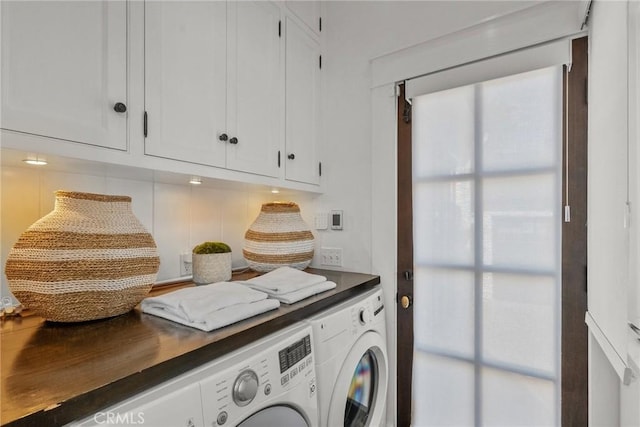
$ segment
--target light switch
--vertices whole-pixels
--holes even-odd
[[[328,228],[328,214],[326,213],[317,213],[315,216],[315,229],[318,230],[327,230]]]

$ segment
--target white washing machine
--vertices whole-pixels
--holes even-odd
[[[321,427],[360,426],[379,426],[384,424],[388,376],[385,317],[382,290],[378,287],[331,308],[308,320],[313,329],[313,338],[318,390],[320,421]]]
[[[318,427],[317,389],[313,347],[312,329],[309,325],[301,323],[277,332],[151,389],[72,425],[77,426],[117,425],[124,426],[140,425],[178,427]]]

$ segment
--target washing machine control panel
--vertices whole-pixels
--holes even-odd
[[[263,348],[259,345],[250,351],[238,354],[229,359],[228,367],[217,371],[200,382],[203,405],[203,412],[206,426],[234,426],[263,408],[282,404],[304,408],[316,404],[316,381],[314,359],[313,360],[311,329],[307,328],[291,336],[283,336],[280,345]]]
[[[280,374],[288,370],[302,360],[311,353],[311,340],[309,334],[302,339],[290,345],[286,348],[279,351]]]
[[[379,321],[379,318],[383,318],[383,312],[384,306],[381,294],[379,294],[368,298],[352,308],[351,309],[352,328],[351,332],[353,335],[357,335],[360,329],[368,327],[373,321]]]

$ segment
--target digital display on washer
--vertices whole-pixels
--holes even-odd
[[[288,369],[296,364],[301,360],[311,353],[311,345],[310,336],[308,335],[284,349],[279,351],[280,372],[283,373]]]

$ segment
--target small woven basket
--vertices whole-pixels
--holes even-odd
[[[115,316],[129,311],[147,295],[155,281],[159,266],[159,259],[154,239],[132,213],[130,197],[61,191],[57,191],[54,210],[33,224],[23,233],[10,251],[6,264],[5,271],[11,291],[24,306],[47,320],[61,322],[79,322]]]
[[[232,255],[231,251],[226,253],[198,254],[192,254],[193,282],[197,284],[207,284],[230,280],[232,276]]]
[[[261,212],[245,234],[245,246],[243,250],[243,256],[251,269],[261,272],[267,272],[283,266],[287,266],[303,270],[310,264],[314,254],[314,238],[312,232],[301,216],[299,206],[292,202],[273,202],[262,205]]]

